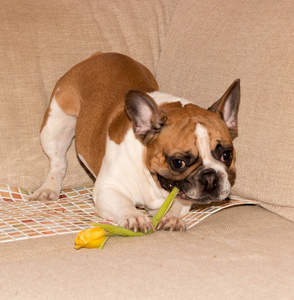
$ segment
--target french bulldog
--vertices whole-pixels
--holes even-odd
[[[50,169],[44,184],[32,194],[32,199],[57,199],[60,192],[67,167],[66,153],[74,137],[78,156],[82,162],[95,178],[93,197],[96,211],[99,216],[116,222],[121,226],[138,231],[154,230],[150,217],[138,210],[137,206],[144,206],[151,216],[156,212],[174,187],[179,189],[176,199],[168,212],[158,225],[157,229],[174,230],[186,230],[186,225],[182,218],[190,209],[192,204],[205,204],[222,201],[228,197],[236,178],[235,163],[235,152],[232,141],[237,135],[237,119],[240,97],[240,80],[235,80],[220,99],[207,109],[201,108],[190,101],[161,92],[154,77],[146,67],[127,56],[116,53],[97,53],[86,60],[74,66],[58,81],[53,91],[50,102],[42,123],[40,136],[42,148],[50,160]]]

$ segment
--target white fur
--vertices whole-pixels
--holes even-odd
[[[209,134],[208,134],[207,130],[204,126],[199,123],[198,123],[196,127],[197,145],[200,157],[202,158],[204,167],[207,168],[211,168],[215,170],[218,174],[218,176],[220,176],[221,181],[221,185],[220,190],[221,192],[219,197],[223,199],[227,197],[229,194],[231,186],[228,177],[227,173],[223,164],[213,157],[211,153],[210,142]]]
[[[117,221],[120,224],[124,224],[127,214],[137,214],[138,212],[135,207],[141,205],[145,206],[147,210],[151,211],[156,210],[161,206],[168,193],[163,190],[158,188],[150,173],[145,167],[143,161],[143,146],[135,137],[131,128],[126,135],[124,141],[119,145],[107,138],[106,153],[102,165],[94,186],[93,197],[97,212],[100,216]]]
[[[50,169],[44,184],[33,194],[32,199],[57,199],[61,189],[62,181],[65,175],[67,167],[67,163],[66,154],[69,147],[75,134],[76,117],[68,115],[60,108],[54,97],[50,104],[50,114],[40,136],[42,148],[50,160]]]

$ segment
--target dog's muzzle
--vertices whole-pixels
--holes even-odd
[[[221,201],[226,199],[227,195],[226,193],[224,198],[223,195],[225,194],[221,191],[223,186],[221,176],[217,172],[217,171],[211,168],[207,168],[199,171],[193,174],[190,174],[186,179],[179,181],[173,181],[169,180],[158,174],[157,174],[159,182],[164,189],[170,192],[174,188],[172,187],[177,187],[179,189],[178,196],[179,197],[184,200],[188,200],[192,201],[196,203],[206,203],[216,201]]]

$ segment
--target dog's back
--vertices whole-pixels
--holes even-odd
[[[151,92],[159,89],[157,83],[151,72],[146,67],[125,55],[114,53],[96,53],[86,60],[76,65],[60,78],[53,91],[48,109],[45,114],[41,129],[41,143],[44,151],[50,159],[50,168],[47,178],[42,186],[33,194],[32,199],[56,199],[61,188],[61,184],[67,168],[66,153],[74,136],[76,136],[76,146],[79,157],[94,176],[98,175],[105,152],[107,136],[116,143],[120,143],[123,135],[130,127],[131,123],[124,109],[124,96],[130,90],[136,90],[144,92]]]
[[[75,136],[77,152],[80,158],[90,171],[96,177],[99,172],[105,151],[106,140],[106,136],[109,135],[110,139],[118,143],[128,129],[132,125],[124,109],[124,96],[130,90],[136,90],[144,92],[151,92],[159,89],[157,83],[151,72],[146,67],[127,56],[115,53],[102,53],[93,56],[75,66],[60,79],[56,85],[55,92],[56,100],[63,111],[77,117]]]

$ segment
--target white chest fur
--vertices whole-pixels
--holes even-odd
[[[165,190],[158,188],[150,173],[145,167],[143,161],[143,146],[135,137],[131,128],[126,135],[124,141],[119,145],[107,138],[106,154],[103,160],[101,169],[95,183],[93,197],[98,214],[106,218],[114,219],[113,210],[124,210],[124,207],[128,207],[132,204],[137,206],[142,205],[148,210],[156,210],[161,206],[168,194]]]

